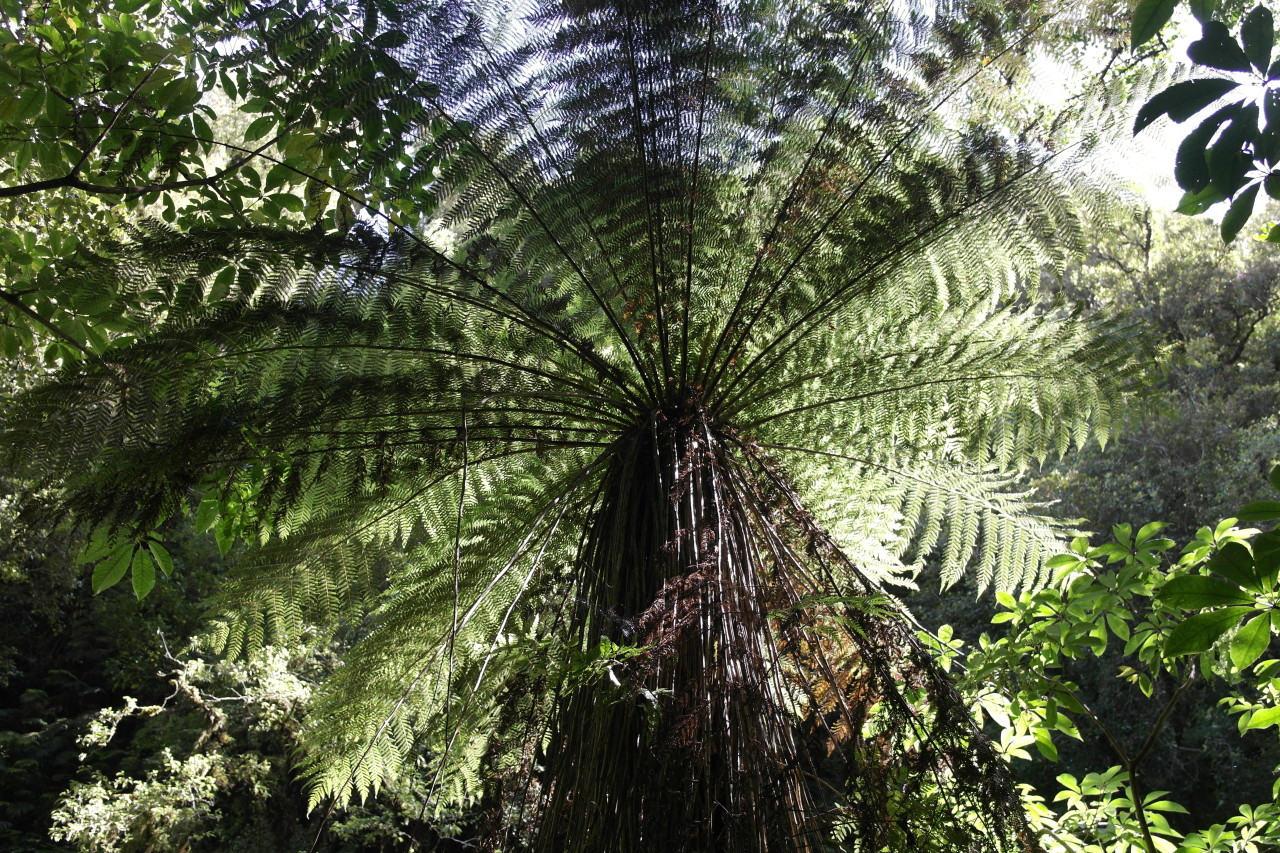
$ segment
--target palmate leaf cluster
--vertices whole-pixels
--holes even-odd
[[[76,274],[98,287],[148,289],[164,297],[149,330],[21,396],[8,414],[4,439],[11,461],[58,474],[71,510],[133,552],[171,516],[210,507],[221,537],[255,542],[222,591],[220,641],[230,650],[295,635],[312,621],[353,626],[363,637],[322,693],[305,762],[318,797],[368,795],[414,760],[436,769],[435,805],[475,801],[489,817],[484,842],[495,849],[652,850],[985,849],[1029,845],[1012,785],[945,678],[881,594],[878,577],[899,561],[936,556],[948,581],[974,566],[982,583],[1009,587],[1039,579],[1054,530],[1010,484],[1019,465],[1102,435],[1133,374],[1136,347],[1124,329],[1029,299],[1022,290],[1082,229],[1069,175],[1078,151],[1047,151],[967,115],[966,87],[1007,44],[1000,19],[978,6],[887,4],[576,2],[523,8],[439,1],[360,25],[385,54],[427,81],[412,111],[415,140],[394,158],[437,164],[405,192],[423,206],[407,211],[385,196],[356,227],[333,235],[256,227],[174,230],[148,225],[107,256],[80,259]]]

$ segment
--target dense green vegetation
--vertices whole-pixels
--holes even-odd
[[[15,850],[874,850],[1231,851],[1274,847],[1277,674],[1269,656],[1280,556],[1265,488],[1279,450],[1275,247],[1223,248],[1215,235],[1149,211],[1132,217],[1092,174],[1091,146],[1121,131],[1165,78],[1143,64],[1114,61],[1053,111],[1011,98],[1042,52],[1087,54],[1118,34],[1104,9],[1083,33],[1010,3],[954,6],[572,2],[515,9],[463,2],[39,3],[0,0],[0,205],[0,342],[8,365],[0,478],[0,841]],[[1272,184],[1275,88],[1256,106],[1231,104],[1184,142],[1178,169],[1186,213],[1234,198],[1218,234],[1230,243]],[[1270,81],[1270,13],[1201,4],[1197,63]],[[1201,84],[1155,94],[1137,123],[1212,106]],[[1131,42],[1148,43],[1174,4],[1141,3]],[[1105,531],[1064,552],[1073,524]],[[930,590],[904,595],[916,571]]]

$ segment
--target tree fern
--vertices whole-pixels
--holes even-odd
[[[78,274],[97,286],[155,292],[151,328],[20,398],[5,421],[10,457],[59,476],[76,515],[127,542],[200,505],[223,534],[257,542],[222,591],[219,638],[231,650],[320,621],[349,625],[363,636],[319,702],[304,763],[319,797],[368,795],[406,763],[425,757],[436,770],[435,807],[465,799],[484,807],[490,848],[536,851],[1022,849],[1031,845],[1012,783],[944,677],[880,591],[878,576],[936,552],[948,582],[973,567],[982,585],[1036,582],[1055,531],[1012,485],[1017,467],[1104,434],[1132,373],[1135,346],[1123,329],[1038,303],[1024,288],[1083,230],[1069,181],[1073,158],[976,122],[966,109],[968,86],[1008,44],[990,13],[958,4],[573,2],[515,9],[459,2],[420,3],[370,31],[387,58],[434,82],[401,105],[417,144],[387,155],[403,168],[431,161],[408,182],[433,205],[406,212],[393,197],[369,200],[363,220],[341,235],[247,229],[178,233],[149,225],[107,257],[81,259]]]

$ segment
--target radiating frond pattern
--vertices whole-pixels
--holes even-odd
[[[437,807],[469,801],[486,810],[491,849],[545,851],[1021,850],[1034,848],[1001,762],[877,584],[901,560],[939,559],[947,582],[972,569],[983,586],[1037,582],[1056,530],[1013,486],[1018,466],[1102,436],[1132,376],[1136,344],[1124,329],[1039,302],[1023,284],[1064,259],[1083,228],[1070,172],[1081,151],[1048,151],[972,117],[968,86],[1012,43],[1008,21],[963,3],[574,1],[527,5],[425,1],[401,6],[402,45],[388,54],[427,81],[405,112],[433,166],[413,180],[434,202],[411,218],[374,208],[344,236],[250,230],[174,233],[150,225],[108,257],[82,259],[79,273],[100,286],[156,294],[151,329],[19,399],[7,415],[4,442],[12,460],[63,473],[69,507],[82,519],[137,535],[211,500],[259,547],[237,565],[219,599],[219,642],[231,651],[320,622],[345,625],[362,638],[322,694],[304,764],[319,798],[369,795],[415,760],[431,762]]]

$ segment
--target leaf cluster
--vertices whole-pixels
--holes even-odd
[[[1177,83],[1150,99],[1138,113],[1134,126],[1135,135],[1163,115],[1180,124],[1234,93],[1236,99],[1220,107],[1183,138],[1176,155],[1175,178],[1185,193],[1177,211],[1194,216],[1222,201],[1231,200],[1220,226],[1221,239],[1231,243],[1252,216],[1261,190],[1272,198],[1280,198],[1280,61],[1271,61],[1276,32],[1273,13],[1264,5],[1255,6],[1242,20],[1238,39],[1201,4],[1194,9],[1202,25],[1202,36],[1188,48],[1188,57],[1198,66],[1232,73],[1232,77],[1198,78]],[[1171,15],[1174,4],[1149,2],[1140,4],[1134,15],[1134,46],[1149,38]],[[1265,239],[1280,243],[1280,229],[1270,226]]]

